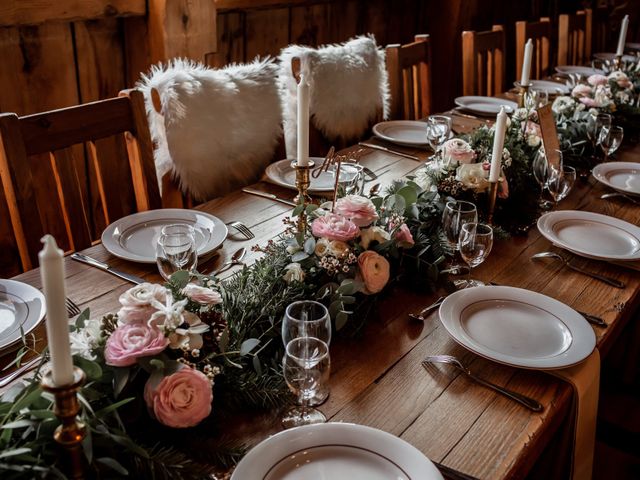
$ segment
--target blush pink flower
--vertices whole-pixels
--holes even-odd
[[[594,86],[601,85],[606,85],[608,84],[608,80],[606,76],[598,74],[595,74],[588,77],[587,81],[590,85]]]
[[[333,213],[329,213],[314,220],[312,224],[312,232],[314,236],[319,237],[326,238],[330,240],[338,240],[346,242],[358,236],[360,231],[357,225],[343,216]]]
[[[336,202],[335,212],[350,220],[352,222],[359,227],[365,227],[369,225],[374,221],[378,219],[378,215],[374,204],[368,198],[357,195],[347,195]]]
[[[601,106],[596,100],[588,97],[582,97],[578,99],[580,100],[579,101],[586,106],[592,108],[596,108]]]
[[[160,285],[148,283],[143,283],[133,287],[125,292],[119,297],[119,301],[122,306],[118,313],[119,320],[124,323],[141,323],[146,322],[157,309],[150,304],[155,300],[165,302],[166,297],[169,293],[167,289]]]
[[[134,323],[120,325],[110,336],[107,340],[104,352],[106,363],[109,365],[122,367],[135,364],[138,358],[157,354],[163,351],[167,347],[169,340],[158,330],[149,326],[145,323]]]
[[[476,153],[468,143],[461,139],[454,138],[447,141],[443,144],[443,155],[450,163],[457,162],[457,164],[470,164],[476,157]]]
[[[212,385],[208,378],[202,372],[185,366],[177,372],[163,378],[160,382],[153,384],[151,380],[145,385],[144,398],[147,405],[157,420],[164,425],[174,428],[185,428],[194,426],[211,414],[211,405],[213,400]]]
[[[415,242],[411,233],[407,225],[403,223],[395,233],[395,238],[398,242],[400,247],[406,248],[410,248],[414,246]]]
[[[222,297],[218,291],[191,283],[189,283],[183,288],[182,293],[188,297],[191,300],[198,303],[207,305],[218,304],[222,303]]]
[[[573,89],[571,93],[572,96],[578,98],[586,96],[590,96],[592,93],[592,89],[593,88],[588,85],[580,84],[577,84]]]
[[[390,274],[390,265],[387,259],[372,250],[368,250],[361,253],[358,257],[359,272],[365,285],[365,289],[364,293],[369,294],[374,294],[379,292],[385,287],[388,282]]]

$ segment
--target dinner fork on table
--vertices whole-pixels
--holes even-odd
[[[232,221],[227,223],[226,224],[226,225],[235,229],[247,239],[251,239],[255,238],[255,236],[253,232],[243,223],[239,221]]]
[[[67,312],[70,317],[74,317],[80,314],[81,313],[81,309],[80,308],[74,301],[67,297],[65,301]]]

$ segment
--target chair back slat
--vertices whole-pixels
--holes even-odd
[[[550,19],[543,17],[537,22],[530,22],[522,21],[516,22],[516,75],[519,76],[521,72],[524,59],[524,53],[525,45],[528,39],[532,39],[533,45],[533,51],[531,63],[531,79],[541,79],[551,74],[551,42],[552,28]]]
[[[587,26],[590,30],[591,44],[591,51],[596,53],[603,52],[608,52],[611,45],[612,35],[612,31],[610,22],[611,10],[608,6],[603,6],[593,9],[584,9],[587,17]]]
[[[579,11],[574,14],[563,14],[559,16],[558,25],[558,64],[563,65],[581,65],[587,62],[590,57],[590,47],[588,52],[587,47],[586,15],[584,11]]]
[[[0,218],[4,220],[0,222],[0,249],[3,253],[0,256],[0,271],[3,277],[8,278],[18,274],[22,272],[20,257],[20,253],[13,230],[10,218],[9,207],[3,189],[0,187]]]
[[[427,117],[431,110],[431,46],[429,34],[415,35],[414,42],[405,45],[395,44],[386,46],[386,65],[388,74],[391,97],[391,119],[417,119]]]
[[[486,95],[493,96],[504,91],[505,73],[505,35],[503,27],[499,25],[494,25],[491,31],[480,32],[466,31],[462,32],[463,91],[463,95]]]

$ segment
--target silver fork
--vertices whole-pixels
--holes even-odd
[[[65,299],[66,309],[67,307],[67,312],[70,317],[74,317],[80,314],[81,310],[79,306],[73,301],[69,298],[68,297]]]
[[[478,383],[495,391],[519,403],[529,409],[535,412],[539,412],[543,410],[544,407],[537,401],[529,397],[510,390],[483,379],[475,375],[467,368],[455,357],[448,355],[437,355],[435,356],[427,356],[422,362],[423,367],[426,369],[429,364],[438,363],[443,363],[452,365],[460,370],[470,378]]]
[[[239,221],[231,221],[226,224],[226,225],[236,229],[239,233],[240,233],[247,239],[251,239],[255,238],[255,236],[253,232],[243,223]]]

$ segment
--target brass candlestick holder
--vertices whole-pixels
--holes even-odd
[[[488,204],[488,209],[487,222],[489,225],[493,225],[493,219],[498,189],[498,184],[500,180],[496,182],[490,182]]]
[[[616,55],[613,60],[613,68],[615,71],[619,71],[622,70],[622,55]]]
[[[514,84],[518,89],[518,96],[517,103],[519,108],[524,108],[525,106],[525,99],[529,92],[529,91],[533,84],[531,83],[524,85],[519,82],[515,81]]]
[[[43,390],[53,394],[55,398],[54,412],[61,422],[54,433],[54,440],[64,449],[63,468],[68,477],[74,479],[84,479],[84,457],[81,444],[86,434],[85,424],[78,420],[77,415],[80,410],[80,405],[76,394],[85,381],[85,374],[80,368],[74,367],[74,378],[72,384],[64,386],[56,386],[53,381],[51,365],[42,376],[41,383]]]
[[[306,214],[306,206],[312,202],[312,198],[308,193],[308,189],[310,185],[310,174],[315,166],[313,161],[309,160],[308,164],[304,166],[299,165],[297,161],[293,161],[291,165],[296,170],[296,186],[298,193],[294,199],[295,203],[303,205],[303,209],[298,216],[298,222],[297,227],[299,232],[303,233],[306,232],[307,223]]]

